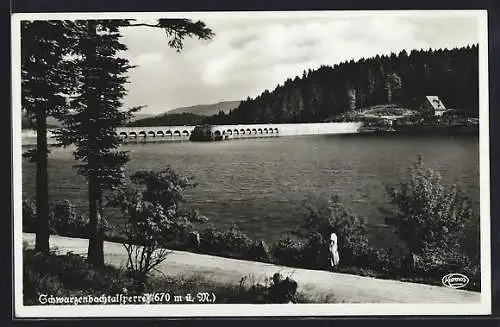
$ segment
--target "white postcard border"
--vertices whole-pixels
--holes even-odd
[[[14,268],[14,316],[21,318],[90,317],[208,317],[273,316],[360,316],[401,315],[491,315],[490,187],[489,126],[488,51],[487,10],[402,10],[398,11],[317,11],[269,12],[181,12],[71,13],[17,13],[12,15],[11,23],[12,49],[12,143],[13,203],[14,251],[13,256]],[[295,15],[301,16],[306,15],[317,17],[347,17],[369,15],[444,17],[476,17],[478,21],[479,45],[480,131],[480,228],[481,250],[481,302],[476,304],[443,304],[439,303],[411,304],[400,304],[396,303],[378,304],[271,304],[264,305],[248,304],[203,304],[147,305],[111,305],[99,306],[91,305],[57,306],[44,305],[36,306],[24,306],[22,299],[22,225],[21,221],[22,207],[21,110],[20,45],[20,20],[75,19],[154,19],[162,17],[201,19],[211,17],[245,17],[256,14],[271,18]]]

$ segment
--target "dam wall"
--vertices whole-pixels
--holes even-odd
[[[359,133],[363,123],[361,122],[335,122],[333,123],[305,123],[283,124],[246,124],[224,125],[211,125],[210,132],[216,136],[220,136],[224,139],[247,138],[279,137],[284,136],[316,135],[339,134],[352,134]],[[117,129],[117,133],[125,143],[136,142],[157,142],[180,141],[189,141],[189,137],[196,126],[154,126],[152,127],[122,127]],[[30,130],[22,130],[22,145],[36,145],[36,131]],[[56,144],[56,142],[49,129],[48,134],[48,144]]]
[[[347,122],[343,123],[305,123],[283,124],[252,124],[230,125],[213,125],[211,129],[215,135],[229,135],[229,138],[242,137],[246,138],[248,137],[253,138],[257,137],[282,136],[318,135],[333,134],[351,134],[358,133],[363,124],[360,122]]]
[[[281,135],[314,135],[337,134],[351,134],[358,133],[360,129],[364,124],[360,122],[346,122],[344,123],[331,123],[297,124],[284,124],[281,128]]]

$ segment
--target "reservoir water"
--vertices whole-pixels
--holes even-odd
[[[355,135],[306,136],[237,140],[210,143],[180,142],[129,144],[122,146],[123,150],[130,151],[131,160],[127,166],[127,172],[132,173],[139,169],[158,170],[169,165],[180,173],[191,176],[198,186],[186,192],[188,204],[198,210],[217,226],[224,227],[233,222],[250,237],[263,239],[270,242],[297,228],[304,219],[304,203],[311,203],[337,193],[345,206],[354,213],[367,218],[371,240],[379,245],[394,243],[395,236],[384,223],[384,217],[378,208],[388,205],[389,199],[386,193],[386,186],[396,184],[400,179],[408,177],[408,168],[415,163],[419,154],[423,155],[426,166],[436,169],[441,173],[445,182],[457,184],[463,188],[471,199],[475,215],[479,218],[479,141],[477,136],[372,136],[360,134]],[[82,211],[87,211],[85,180],[72,168],[75,163],[70,149],[54,148],[49,156],[49,186],[51,202],[60,202],[66,199],[79,206]],[[23,160],[23,198],[35,198],[35,164]],[[471,239],[471,247],[477,250],[478,242],[477,237]]]

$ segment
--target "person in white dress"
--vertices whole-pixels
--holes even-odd
[[[330,250],[330,264],[332,271],[338,266],[340,259],[338,251],[337,235],[333,232],[330,237],[329,252]]]

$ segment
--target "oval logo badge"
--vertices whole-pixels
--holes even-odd
[[[462,274],[458,273],[452,273],[447,275],[442,278],[442,284],[445,286],[456,289],[464,287],[469,283],[469,278],[466,276]]]

